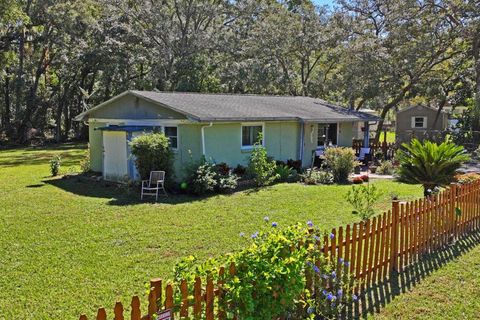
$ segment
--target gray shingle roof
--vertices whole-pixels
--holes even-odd
[[[135,91],[128,91],[134,95],[165,106],[185,115],[193,120],[205,122],[214,121],[258,121],[281,120],[326,121],[334,122],[351,121],[377,121],[378,117],[365,113],[352,111],[342,107],[333,105],[319,99],[307,97],[253,95],[221,94],[186,93],[172,92]],[[93,110],[102,106],[102,104],[76,117],[83,119]]]

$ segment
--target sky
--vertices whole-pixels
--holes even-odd
[[[322,5],[328,5],[332,4],[334,0],[312,0],[315,4]]]

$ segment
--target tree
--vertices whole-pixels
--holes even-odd
[[[443,186],[453,181],[456,172],[464,162],[470,159],[462,146],[458,146],[448,140],[440,144],[429,141],[421,142],[417,139],[413,139],[410,144],[402,143],[402,149],[399,150],[396,157],[400,164],[398,172],[400,180],[407,183],[418,183],[422,184],[426,196],[430,194],[435,187]]]

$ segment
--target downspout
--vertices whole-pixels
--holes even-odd
[[[211,127],[213,126],[213,122],[210,122],[209,125],[201,127],[201,132],[202,148],[202,155],[205,156],[206,156],[205,143],[205,130],[203,130],[207,127]]]
[[[304,141],[305,125],[304,121],[301,121],[301,123],[300,130],[301,128],[300,137],[300,149],[299,147],[300,152],[299,157],[301,165],[301,167],[303,167],[303,163],[304,145]]]

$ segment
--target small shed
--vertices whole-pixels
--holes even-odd
[[[396,115],[396,142],[399,143],[409,142],[413,137],[421,140],[429,139],[428,140],[438,141],[443,139],[448,125],[448,114],[447,112],[430,107],[421,105],[413,106],[398,111]]]

